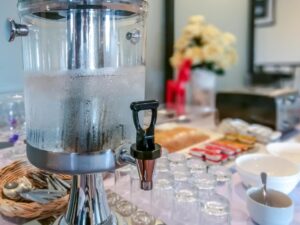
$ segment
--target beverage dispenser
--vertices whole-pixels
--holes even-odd
[[[128,161],[135,162],[138,167],[141,180],[141,188],[147,190],[152,189],[152,175],[155,161],[160,155],[160,146],[154,143],[154,127],[157,113],[158,101],[144,101],[145,85],[145,20],[147,12],[147,1],[143,0],[19,0],[18,7],[21,23],[17,23],[9,18],[8,25],[10,29],[9,40],[13,41],[16,37],[21,36],[23,45],[23,57],[25,76],[25,100],[27,156],[30,162],[37,167],[52,172],[69,174],[73,176],[70,200],[67,212],[55,222],[60,225],[88,225],[121,224],[108,206],[104,189],[101,172],[114,170],[118,165]],[[147,129],[142,128],[139,118],[139,111],[152,110],[152,119],[150,125]],[[125,143],[133,143],[129,154]]]

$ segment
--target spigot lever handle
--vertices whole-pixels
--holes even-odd
[[[156,119],[157,119],[157,111],[159,104],[157,101],[152,100],[150,101],[136,102],[132,103],[130,107],[133,113],[133,118],[134,122],[137,132],[136,143],[131,145],[131,156],[136,159],[136,163],[138,170],[141,183],[141,189],[146,190],[151,190],[153,186],[153,182],[152,180],[155,163],[155,160],[161,156],[161,147],[159,144],[155,144],[154,135]],[[149,127],[145,129],[141,126],[139,119],[139,111],[151,110],[152,114],[151,117],[151,121]]]
[[[154,134],[155,130],[155,125],[157,117],[157,111],[159,104],[159,102],[155,100],[151,100],[149,101],[133,102],[130,107],[132,111],[133,115],[134,124],[136,128],[137,132],[136,143],[136,148],[141,151],[153,151],[155,148]],[[151,121],[149,127],[144,130],[141,125],[139,119],[139,112],[141,111],[145,111],[147,110],[151,110],[152,115],[151,116]]]

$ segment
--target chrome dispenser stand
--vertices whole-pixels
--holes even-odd
[[[65,216],[60,217],[56,223],[59,225],[80,224],[113,224],[113,225],[117,224],[116,219],[111,212],[107,203],[105,190],[104,190],[102,178],[101,174],[93,174],[89,175],[81,175],[73,176],[71,193],[70,194],[70,200],[67,211]]]
[[[103,185],[103,180],[100,172],[114,170],[116,166],[115,158],[115,154],[113,151],[109,150],[101,152],[85,154],[73,153],[68,154],[64,153],[55,153],[43,150],[37,149],[27,143],[27,156],[30,162],[37,167],[48,171],[57,172],[63,172],[70,174],[81,174],[79,175],[73,175],[72,184],[69,203],[67,211],[65,215],[60,217],[55,223],[55,225],[108,225],[127,224],[125,223],[118,223],[117,219],[111,211],[108,205],[105,191]],[[56,171],[58,167],[60,171]]]

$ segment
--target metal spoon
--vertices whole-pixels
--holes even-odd
[[[262,190],[263,200],[263,204],[268,205],[267,192],[267,174],[264,172],[262,172],[261,175],[261,179],[263,186]]]
[[[30,191],[32,189],[32,185],[30,181],[25,177],[21,177],[23,178],[19,178],[17,181],[11,182],[6,183],[3,188],[3,194],[8,198],[12,200],[19,200],[20,198],[19,193],[24,192]]]
[[[13,200],[18,200],[22,199],[37,202],[42,204],[46,204],[51,201],[62,197],[66,195],[67,194],[67,190],[63,185],[59,183],[58,179],[53,177],[49,175],[49,176],[45,177],[48,183],[48,189],[33,189],[33,187],[30,181],[25,177],[23,177],[18,180],[14,182],[6,183],[3,188],[3,192],[6,197]]]

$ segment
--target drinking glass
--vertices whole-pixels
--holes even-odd
[[[169,171],[169,162],[167,158],[160,158],[156,160],[155,165],[155,172],[165,172]]]
[[[173,168],[174,169],[171,169],[174,179],[174,183],[175,187],[176,185],[180,185],[180,184],[188,182],[191,175],[188,169],[185,165],[183,166],[182,164],[178,164],[178,166]]]
[[[172,216],[173,221],[174,219],[174,224],[197,224],[198,220],[199,212],[199,204],[197,194],[197,190],[194,186],[187,182],[183,183],[177,184],[175,184],[174,195],[173,203]]]
[[[154,184],[152,194],[152,210],[154,215],[160,218],[168,218],[171,216],[170,209],[172,208],[172,204],[174,191],[174,178],[172,174],[168,172],[161,172],[156,174],[156,176],[154,180]]]
[[[206,174],[206,171],[202,170],[190,170],[191,177],[196,176],[196,177],[202,175],[202,174]]]
[[[204,198],[200,205],[201,216],[200,217],[200,224],[211,225],[230,225],[231,223],[230,204],[228,200],[224,197],[216,193],[212,195],[208,196],[204,197]]]
[[[168,156],[168,160],[172,163],[181,164],[179,163],[184,164],[186,162],[186,158],[184,154],[176,153],[172,153],[174,154],[169,154]]]
[[[210,166],[208,170],[208,173],[213,175],[215,178],[217,182],[216,191],[219,194],[223,196],[229,200],[230,203],[232,199],[232,174],[230,170],[224,166],[214,165],[215,166]]]
[[[126,200],[120,200],[122,201],[118,201],[115,206],[116,212],[120,214],[121,216],[126,217],[130,217],[137,209],[137,207],[131,203]]]
[[[163,172],[168,172],[170,171],[169,164],[157,164],[155,165],[154,174],[154,179],[156,175],[157,174]]]
[[[110,190],[106,190],[106,192],[108,204],[111,208],[114,208],[116,206],[117,202],[121,201],[120,200],[120,196],[116,193]]]
[[[188,173],[190,172],[186,164],[184,163],[185,164],[181,163],[170,163],[170,171],[172,171],[174,173],[182,172],[186,172]]]
[[[141,210],[137,210],[131,217],[131,219],[132,225],[154,225],[156,221],[156,219],[151,215],[146,212]]]
[[[191,158],[187,160],[186,164],[189,169],[191,173],[191,174],[196,173],[206,173],[207,169],[207,165],[202,160],[194,158]]]
[[[0,142],[8,142],[14,144],[19,143],[23,144],[25,137],[25,116],[24,103],[22,94],[18,93],[14,93],[10,94],[0,95]]]
[[[175,173],[174,176],[174,183],[175,185],[186,182],[189,180],[190,174],[188,173]]]
[[[162,147],[161,152],[161,157],[159,158],[168,158],[168,156],[169,152],[166,148]]]
[[[1,160],[3,163],[7,163],[10,161],[7,159],[16,160],[26,160],[26,146],[24,142],[25,138],[25,114],[23,97],[21,93],[11,93],[9,94],[1,94],[0,97],[0,150],[3,149],[6,151],[1,154]]]
[[[126,165],[128,166],[125,166],[116,170],[114,176],[114,187],[116,192],[122,196],[127,199],[130,199],[130,191],[131,175],[131,171],[133,168],[134,167],[130,165]]]
[[[196,187],[198,192],[198,196],[200,203],[205,199],[212,195],[215,191],[216,183],[215,177],[209,174],[203,173],[201,174],[193,175],[189,180],[191,184],[192,184]]]
[[[114,191],[114,192],[116,191],[115,186],[116,186],[115,181],[115,171],[105,171],[107,172],[103,172],[102,175],[103,180],[105,181],[104,184],[105,189]]]

